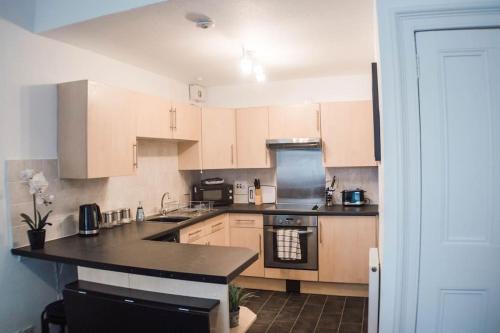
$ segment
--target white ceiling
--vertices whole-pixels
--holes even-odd
[[[45,35],[84,48],[89,49],[124,62],[185,82],[196,82],[197,78],[202,77],[202,84],[208,86],[234,84],[256,81],[254,77],[244,77],[238,68],[244,44],[255,50],[258,60],[262,63],[269,81],[338,75],[368,74],[374,57],[374,45],[373,0],[170,0],[162,3],[107,16],[49,31]],[[207,30],[196,28],[193,22],[186,19],[186,14],[205,14],[215,21],[215,27]]]

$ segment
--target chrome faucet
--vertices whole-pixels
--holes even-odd
[[[170,193],[169,192],[165,192],[162,196],[161,201],[161,207],[160,212],[163,216],[164,215],[168,212],[167,211],[164,207],[164,201],[166,196],[170,203],[171,201]]]

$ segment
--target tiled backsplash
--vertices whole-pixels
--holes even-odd
[[[32,199],[28,192],[28,188],[19,178],[20,171],[28,168],[42,171],[49,182],[48,193],[55,195],[54,203],[50,206],[41,208],[42,212],[52,208],[53,212],[49,220],[54,226],[47,226],[47,239],[55,239],[77,233],[78,210],[79,205],[87,203],[96,203],[100,205],[102,211],[126,207],[130,207],[134,217],[138,202],[141,201],[147,215],[159,212],[162,193],[170,191],[172,199],[184,201],[190,190],[191,180],[193,173],[178,171],[177,160],[177,144],[173,142],[139,140],[138,157],[139,167],[134,176],[128,176],[86,180],[80,180],[58,179],[58,173],[57,160],[15,160],[7,161],[8,200],[10,208],[10,218],[12,222],[12,240],[14,248],[28,244],[26,233],[27,227],[21,220],[19,213],[33,214]]]
[[[157,213],[160,208],[160,200],[163,192],[170,192],[172,200],[188,201],[191,184],[205,178],[220,177],[233,184],[235,180],[247,180],[250,184],[258,177],[263,185],[276,185],[275,169],[210,170],[202,172],[178,172],[177,159],[177,144],[173,142],[146,140],[140,140],[138,150],[139,167],[134,176],[129,176],[84,180],[58,179],[57,160],[12,160],[7,162],[8,197],[10,218],[12,222],[12,240],[14,248],[28,244],[26,233],[28,227],[21,220],[19,213],[32,214],[32,199],[25,184],[19,178],[20,171],[28,168],[43,171],[49,183],[48,193],[55,195],[54,204],[47,208],[42,207],[43,212],[52,209],[53,213],[49,220],[54,225],[47,228],[47,239],[55,239],[77,233],[78,207],[82,204],[95,202],[100,205],[102,211],[126,207],[130,207],[134,216],[137,205],[141,200],[147,215]],[[340,193],[343,189],[362,188],[367,191],[366,196],[374,203],[378,203],[378,174],[376,166],[368,168],[327,168],[325,183],[329,183],[334,175],[338,178],[338,189],[335,202],[340,204]]]
[[[330,185],[332,177],[336,175],[338,183],[335,198],[335,204],[341,204],[341,191],[345,189],[351,189],[362,188],[367,192],[365,196],[371,200],[371,203],[378,203],[378,167],[361,167],[359,168],[326,168],[326,175],[325,184]],[[255,178],[259,178],[262,185],[276,185],[275,168],[269,169],[251,169],[229,170],[207,170],[198,176],[202,179],[216,177],[224,178],[227,183],[232,183],[236,180],[246,180],[252,185]]]

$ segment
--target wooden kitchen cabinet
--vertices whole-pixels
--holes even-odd
[[[318,248],[319,262],[319,282],[326,282],[349,283],[368,284],[368,272],[369,248],[373,247],[377,247],[377,242],[378,222],[377,217],[363,216],[321,216],[319,219],[319,244]]]
[[[320,107],[318,104],[305,104],[307,105],[287,106],[278,106],[269,108],[269,135],[270,139],[309,138],[320,138],[320,126],[321,122]]]
[[[372,106],[372,101],[353,101],[351,102],[334,102],[321,104],[321,128],[323,144],[323,157],[325,167],[353,167],[376,166],[374,151],[374,136]]]
[[[69,178],[82,179],[129,175],[134,174],[137,160],[136,129],[136,122],[135,113],[131,105],[131,93],[125,90],[86,80],[58,84],[58,154],[60,173],[60,178]]]
[[[269,137],[269,115],[267,107],[257,107],[253,108],[236,109],[236,138],[237,168],[267,168],[271,166],[269,151],[266,146],[266,141]]]
[[[131,105],[135,111],[137,120],[137,137],[144,138],[167,139],[171,138],[171,102],[160,97],[147,95],[139,93],[131,93]]]
[[[136,110],[137,120],[137,136],[144,138],[167,139],[198,141],[201,140],[201,109],[197,106],[185,103],[173,103],[160,97],[147,95],[138,93],[131,93],[132,97],[132,107]]]
[[[230,245],[236,247],[242,247],[249,248],[259,253],[259,257],[257,261],[240,274],[244,276],[264,277],[264,257],[263,216],[260,214],[229,214],[230,234]]]
[[[180,230],[180,243],[208,245],[227,246],[229,245],[229,231],[228,214],[223,214],[187,227]]]
[[[203,108],[202,111],[202,169],[227,169],[236,167],[236,161],[235,110],[226,108]]]
[[[199,141],[201,140],[201,107],[192,104],[182,103],[172,103],[171,110],[172,134],[172,139],[180,140]]]

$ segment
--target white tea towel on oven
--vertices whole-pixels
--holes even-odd
[[[301,260],[301,251],[300,244],[299,231],[292,229],[277,229],[277,240],[278,254],[278,258],[282,260]]]

